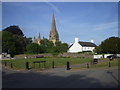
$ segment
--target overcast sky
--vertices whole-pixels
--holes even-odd
[[[53,11],[55,17],[57,29],[59,34],[60,41],[65,42],[69,44],[70,42],[74,42],[74,38],[77,37],[78,37],[80,41],[87,41],[94,40],[94,42],[98,45],[104,40],[107,38],[114,36],[118,36],[118,3],[116,2],[65,2],[51,2],[53,3],[47,2],[33,2],[15,2],[17,3],[11,2],[3,2],[2,5],[2,29],[3,29],[11,25],[18,25],[21,29],[23,32],[25,36],[30,37],[38,36],[39,31],[42,39],[43,35],[45,38],[49,38],[50,28],[51,30],[52,15]]]

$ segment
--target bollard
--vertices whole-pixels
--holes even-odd
[[[71,63],[67,62],[67,70],[70,70],[70,64]]]
[[[26,69],[29,70],[29,64],[30,63],[26,62]]]
[[[54,60],[52,63],[52,68],[54,68]]]
[[[89,63],[87,63],[87,68],[89,68]]]
[[[11,68],[13,68],[13,65],[11,61]]]
[[[7,63],[5,61],[5,66],[7,66]]]
[[[109,61],[109,67],[111,67],[111,63]]]

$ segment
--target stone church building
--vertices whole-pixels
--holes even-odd
[[[55,44],[58,40],[59,42],[59,37],[58,32],[56,27],[55,16],[54,18],[54,14],[53,12],[52,19],[52,24],[49,36],[49,41],[52,41],[55,46]],[[34,36],[34,41],[32,42],[39,44],[40,46],[41,37],[40,36],[40,32],[37,38]]]

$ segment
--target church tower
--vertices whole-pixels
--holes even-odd
[[[34,35],[34,43],[36,43],[40,45],[41,38],[40,37],[40,32],[37,39],[36,38]]]
[[[37,42],[40,46],[41,37],[40,39],[40,33],[39,33],[37,41]]]
[[[50,31],[49,40],[53,42],[55,46],[55,44],[58,40],[59,42],[59,36],[57,31],[56,26],[54,15],[54,14],[53,12],[52,19],[52,26]]]

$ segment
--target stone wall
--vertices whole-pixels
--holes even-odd
[[[85,58],[93,58],[93,55],[89,54],[85,54],[84,52],[84,54],[74,53],[65,53],[57,55],[60,57],[71,57],[76,58],[74,57]]]
[[[50,57],[54,56],[51,54],[36,54],[32,55],[20,54],[21,55],[17,55],[13,58],[18,59],[24,59],[26,55],[28,58],[36,58],[36,56],[37,56]]]
[[[68,58],[72,57],[70,58],[77,58],[75,57],[82,58],[93,58],[93,55],[89,54],[85,54],[71,53],[62,53],[64,54],[60,54],[56,57],[70,57]],[[52,54],[38,54],[30,55],[20,54],[22,55],[17,55],[13,58],[18,59],[24,59],[26,55],[28,58],[36,58],[36,56],[50,57],[54,57],[53,56]]]

